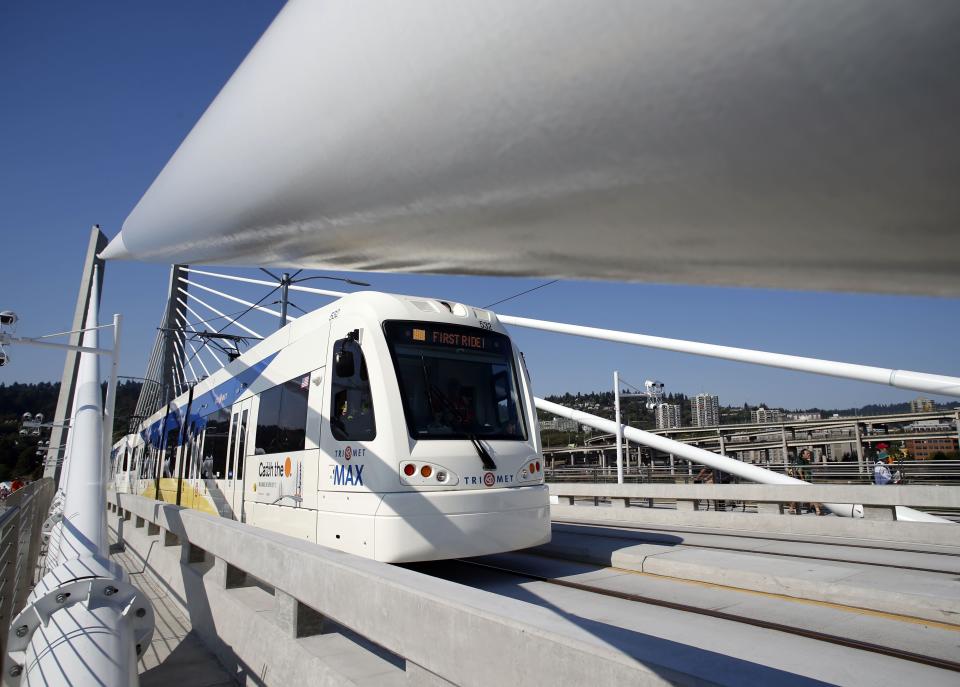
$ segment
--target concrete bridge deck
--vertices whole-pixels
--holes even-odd
[[[802,534],[762,535],[724,528],[573,522],[567,509],[566,523],[554,523],[554,542],[537,550],[459,561],[381,567],[410,575],[423,589],[470,600],[474,612],[487,616],[510,608],[556,632],[580,642],[580,647],[643,670],[641,684],[741,684],[955,685],[960,676],[960,547]],[[234,683],[280,684],[283,671],[269,659],[223,661],[233,650],[243,659],[246,640],[227,631],[213,639],[230,647],[206,645],[224,610],[207,606],[224,600],[197,597],[198,582],[217,574],[217,565],[162,529],[122,522],[127,551],[117,557],[153,597],[163,626],[141,664],[142,683],[201,687]],[[318,664],[313,682],[323,684],[498,684],[509,671],[497,664],[497,648],[463,616],[449,628],[457,637],[448,650],[464,658],[493,651],[482,672],[435,674],[404,657],[389,636],[366,637],[326,614],[323,631],[294,633],[272,651],[282,661],[307,656]],[[252,634],[263,620],[275,628],[283,625],[282,592],[261,581],[226,590],[233,607],[226,616],[234,623],[249,623]],[[519,684],[543,684],[535,659]],[[519,635],[530,653],[542,653],[529,629]],[[277,636],[257,635],[261,642],[277,642]],[[113,513],[110,521],[116,535],[120,520]],[[386,625],[401,608],[383,614]],[[336,583],[318,575],[316,585]],[[190,519],[205,522],[206,515],[190,514]],[[374,593],[361,584],[356,594]]]

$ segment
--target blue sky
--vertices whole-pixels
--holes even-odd
[[[22,2],[0,4],[0,285],[0,307],[21,314],[20,334],[39,335],[69,327],[80,269],[90,226],[97,222],[111,236],[282,5],[277,0],[131,3]],[[947,299],[586,282],[560,282],[498,307],[500,312],[859,363],[960,375],[957,346],[960,335],[960,301]],[[516,329],[516,340],[526,353],[538,394],[610,388],[613,368],[636,385],[653,376],[667,383],[667,391],[717,393],[723,403],[764,402],[783,407],[841,407],[912,399],[916,394],[884,387]],[[102,315],[120,312],[125,316],[121,374],[142,375],[163,305],[168,266],[116,262],[108,266]],[[543,282],[537,280],[372,274],[361,277],[381,290],[439,296],[481,306]],[[0,382],[58,380],[63,367],[61,354],[20,347],[10,350],[14,362],[0,370]],[[325,300],[301,295],[295,302],[309,310]],[[229,290],[258,299],[264,291],[253,288]],[[253,318],[250,325],[269,332],[271,323]]]

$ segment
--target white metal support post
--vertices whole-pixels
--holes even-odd
[[[62,519],[51,526],[46,572],[11,625],[4,660],[4,681],[8,686],[33,685],[85,684],[118,687],[138,684],[137,657],[146,649],[153,635],[154,615],[150,600],[129,582],[126,572],[108,557],[106,479],[112,422],[108,425],[101,402],[98,313],[98,286],[95,273],[80,348],[67,469],[63,473]],[[120,317],[114,318],[114,347],[108,403],[114,404]]]
[[[120,350],[120,332],[122,316],[114,313],[113,320],[113,341],[112,354],[110,358],[110,379],[107,390],[103,420],[103,451],[104,465],[109,467],[110,463],[109,459],[111,451],[116,399],[119,354]]]
[[[860,431],[860,425],[859,421],[854,421],[854,430],[856,445],[858,468],[859,474],[862,475],[866,472],[862,439]],[[960,426],[958,426],[958,433],[960,433]]]
[[[615,400],[616,443],[616,457],[617,479],[617,484],[623,484],[623,426],[621,420],[620,395],[620,384],[618,371],[614,371],[613,376]]]

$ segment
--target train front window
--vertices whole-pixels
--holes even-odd
[[[383,324],[397,374],[408,427],[412,437],[420,439],[460,439],[469,438],[525,440],[527,436],[515,367],[509,338],[498,333],[470,327],[424,322],[391,321]]]

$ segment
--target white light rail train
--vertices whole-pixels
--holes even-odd
[[[296,320],[259,343],[148,418],[113,447],[114,488],[220,515],[385,562],[404,562],[480,555],[534,546],[550,540],[549,498],[542,471],[543,459],[529,376],[523,359],[492,312],[442,300],[358,291]]]

